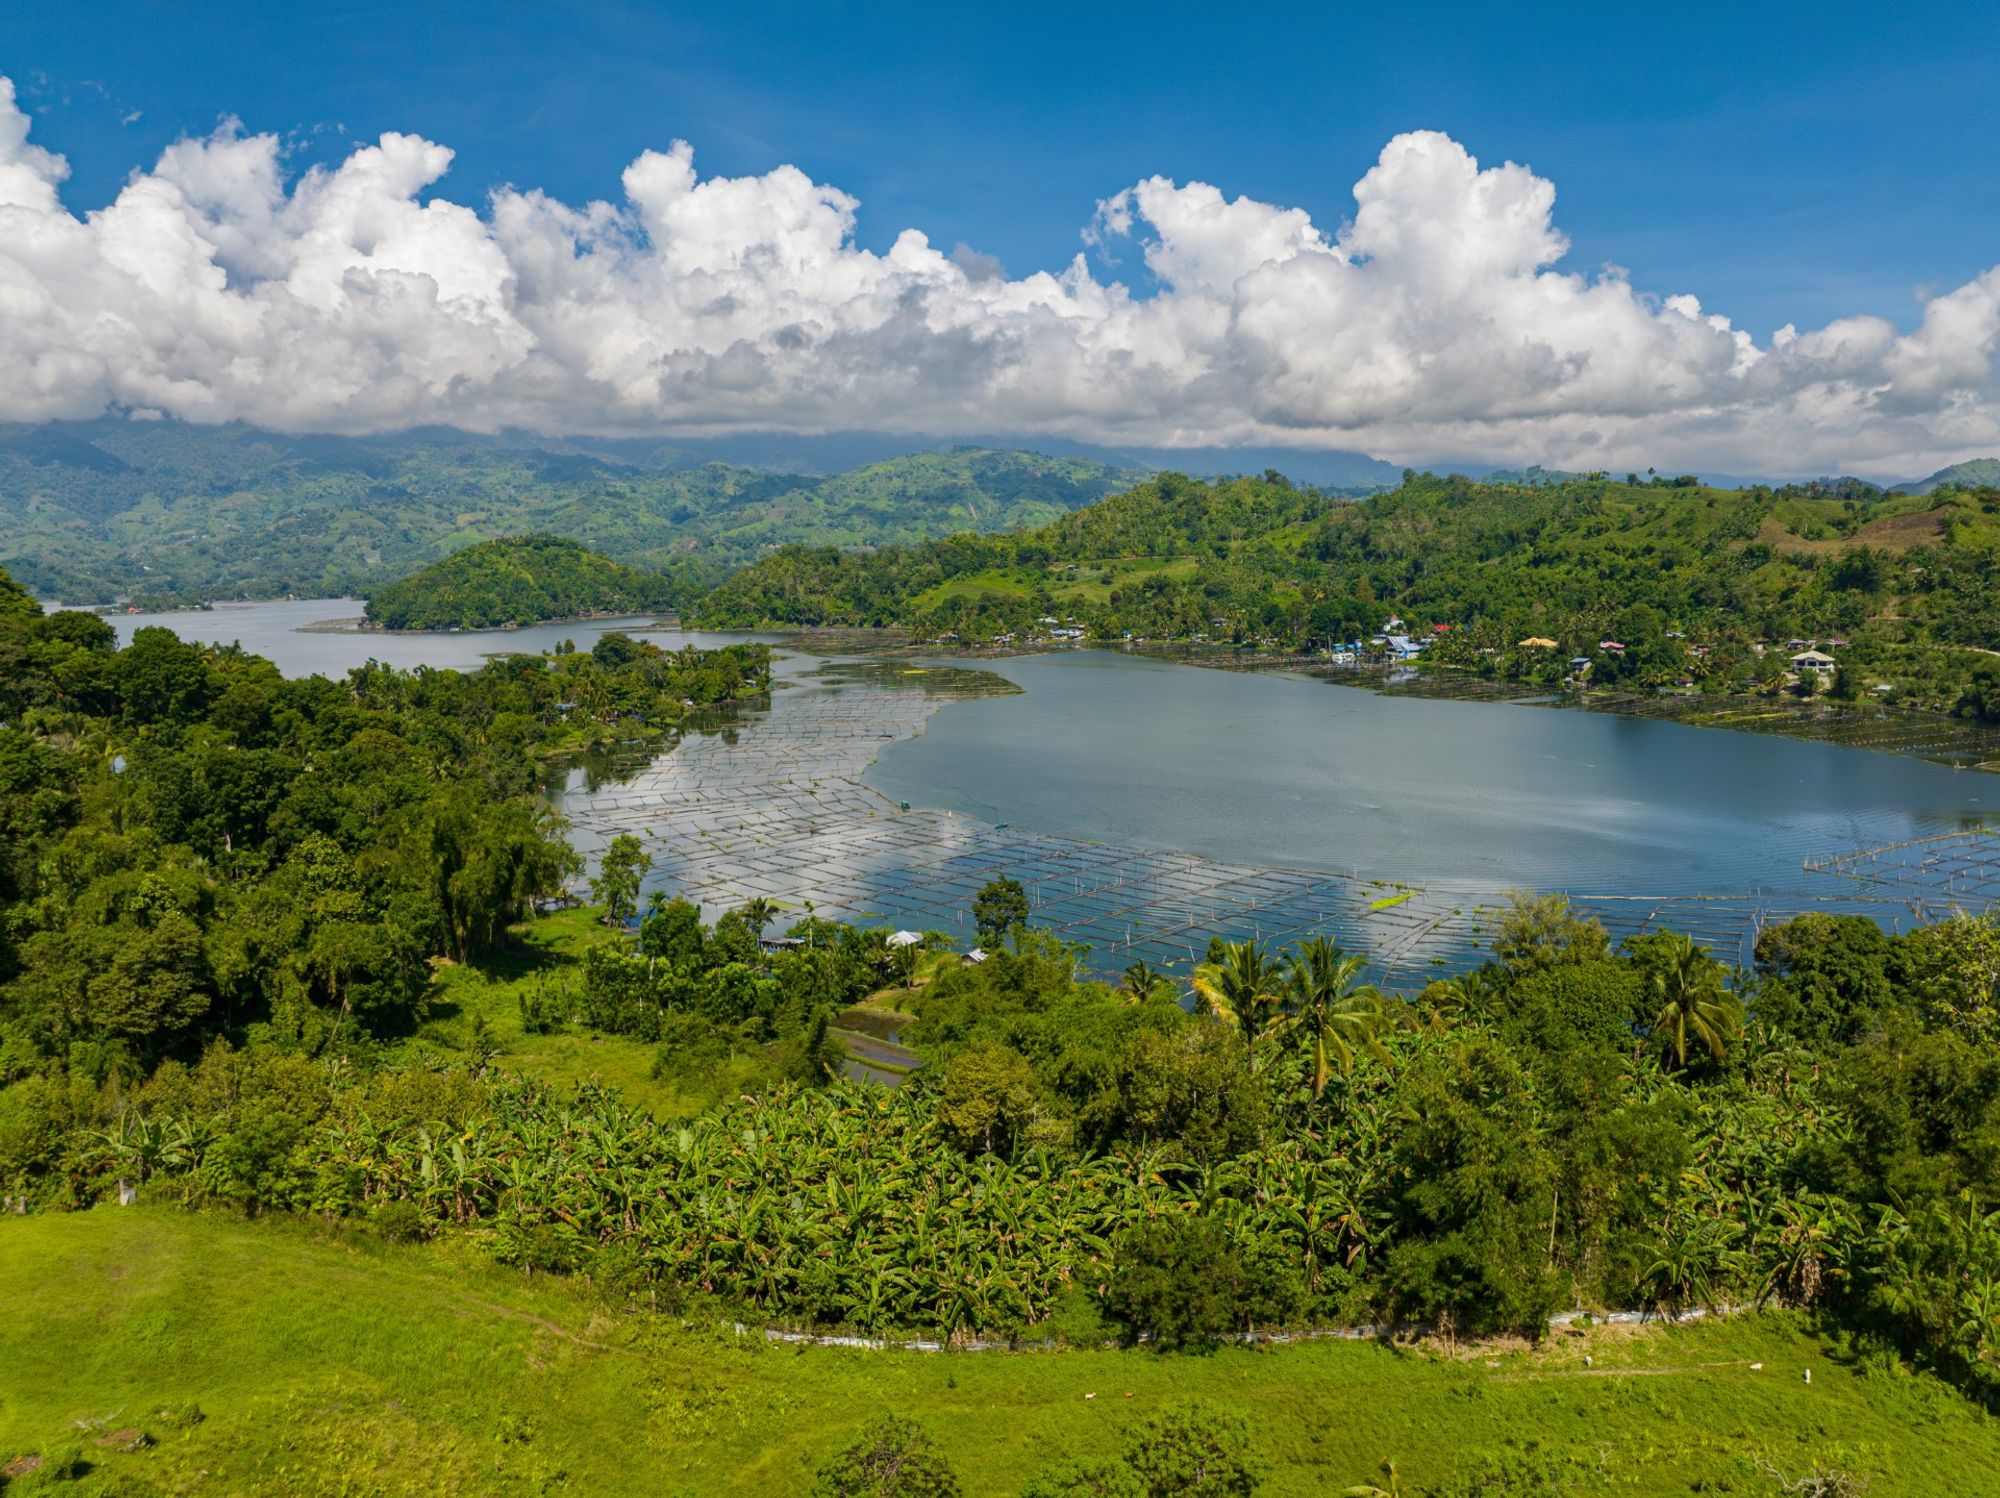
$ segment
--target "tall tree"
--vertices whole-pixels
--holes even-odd
[[[1124,969],[1121,989],[1130,1003],[1141,1003],[1172,993],[1172,981],[1141,959]]]
[[[631,834],[619,834],[612,839],[601,859],[599,876],[591,880],[592,895],[604,908],[604,923],[616,926],[625,924],[636,912],[641,881],[652,866],[652,860],[639,839]]]
[[[976,893],[972,909],[974,922],[981,945],[996,945],[1017,927],[1025,924],[1029,914],[1029,902],[1025,889],[1020,882],[1009,877],[1001,876],[991,880]]]
[[[1221,943],[1216,958],[1197,967],[1193,981],[1194,992],[1208,1012],[1237,1029],[1247,1050],[1253,1048],[1279,1014],[1284,991],[1283,974],[1262,945],[1250,941]]]
[[[1384,996],[1376,986],[1363,980],[1364,960],[1321,937],[1302,942],[1298,952],[1286,961],[1283,995],[1284,1013],[1277,1023],[1280,1031],[1311,1048],[1314,1097],[1321,1096],[1336,1065],[1343,1073],[1351,1068],[1356,1050],[1364,1050],[1387,1063],[1388,1056],[1377,1036],[1388,1020]]]
[[[1686,934],[1670,932],[1644,938],[1631,944],[1642,971],[1651,1016],[1650,1031],[1677,1067],[1686,1068],[1691,1052],[1705,1049],[1717,1062],[1724,1060],[1741,1024],[1741,1011],[1724,985],[1724,968]]]

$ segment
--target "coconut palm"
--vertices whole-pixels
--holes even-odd
[[[1679,1068],[1687,1065],[1691,1048],[1705,1049],[1717,1062],[1725,1059],[1728,1047],[1741,1025],[1741,1011],[1723,985],[1723,969],[1694,941],[1682,933],[1668,933],[1659,939],[1657,954],[1647,966],[1646,984],[1653,1017],[1651,1029]]]
[[[1363,1050],[1385,1062],[1390,1060],[1377,1035],[1389,1021],[1382,991],[1363,979],[1364,961],[1322,937],[1303,941],[1297,953],[1286,960],[1282,998],[1283,1012],[1276,1025],[1278,1033],[1297,1038],[1311,1049],[1314,1095],[1322,1095],[1334,1068],[1349,1071],[1357,1050]]]
[[[1196,968],[1192,982],[1194,993],[1210,1014],[1237,1028],[1247,1049],[1253,1048],[1278,1014],[1283,992],[1282,973],[1261,944],[1246,941],[1233,943],[1221,942],[1211,949],[1213,957]]]
[[[1398,1012],[1398,1020],[1404,1027],[1433,1034],[1443,1034],[1472,1016],[1491,1010],[1498,995],[1497,985],[1488,973],[1476,969],[1455,977],[1437,980],[1426,986],[1415,1002],[1403,1005]]]
[[[777,916],[778,908],[774,902],[762,896],[756,896],[747,901],[739,908],[738,913],[757,937],[761,938],[765,930]]]
[[[1140,959],[1124,970],[1121,988],[1128,1003],[1137,1004],[1171,993],[1173,985],[1166,975]]]

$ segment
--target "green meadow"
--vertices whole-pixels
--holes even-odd
[[[323,1232],[298,1219],[246,1221],[147,1204],[0,1221],[0,1465],[23,1454],[78,1450],[87,1470],[58,1490],[80,1494],[787,1493],[806,1491],[817,1463],[885,1411],[918,1419],[953,1463],[968,1494],[1013,1494],[1038,1471],[1116,1450],[1137,1422],[1190,1395],[1246,1417],[1271,1468],[1265,1494],[1319,1494],[1386,1479],[1381,1462],[1395,1462],[1400,1493],[1777,1494],[1812,1476],[1843,1476],[1879,1495],[2000,1493],[2000,1427],[1945,1384],[1817,1334],[1805,1319],[1775,1312],[1682,1327],[1557,1332],[1543,1347],[1407,1348],[1332,1340],[1169,1357],[1147,1351],[930,1353],[774,1345],[715,1311],[673,1316],[604,1306],[581,1283],[498,1268],[465,1238],[412,1248]],[[101,1435],[137,1428],[154,1444],[132,1453],[99,1445]]]

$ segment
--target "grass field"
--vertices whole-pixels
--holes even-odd
[[[1048,592],[1051,598],[1072,603],[1102,604],[1108,601],[1115,585],[1140,583],[1150,577],[1187,578],[1197,571],[1197,558],[1124,557],[1083,562],[1059,571],[1036,567],[990,569],[957,577],[936,585],[915,596],[911,607],[921,611],[954,599],[976,600],[983,597],[1026,598],[1039,590]]]
[[[520,1019],[519,996],[522,986],[546,977],[558,979],[578,965],[587,946],[611,939],[612,933],[600,923],[595,906],[558,912],[512,928],[517,944],[486,958],[480,966],[450,965],[438,969],[434,991],[437,1018],[424,1034],[426,1042],[467,1050],[474,1022],[483,1022],[499,1050],[494,1059],[498,1067],[560,1086],[591,1080],[617,1087],[630,1102],[669,1122],[692,1116],[713,1100],[708,1094],[689,1095],[670,1080],[654,1079],[652,1071],[658,1048],[655,1044],[579,1028],[553,1034],[527,1034]]]
[[[1195,1394],[1247,1416],[1273,1465],[1265,1494],[1320,1494],[1375,1478],[1382,1457],[1399,1461],[1402,1494],[1433,1492],[1486,1466],[1482,1493],[1770,1494],[1818,1467],[1869,1479],[1873,1495],[2000,1493],[2000,1426],[1939,1383],[1876,1359],[1853,1360],[1793,1316],[1765,1315],[1675,1329],[1560,1335],[1542,1350],[1493,1350],[1466,1357],[1337,1341],[1182,1357],[1140,1351],[954,1355],[771,1346],[722,1322],[601,1311],[576,1286],[494,1267],[470,1244],[394,1247],[321,1235],[299,1221],[240,1222],[148,1205],[0,1222],[0,1459],[79,1444],[93,1468],[71,1493],[453,1493],[702,1494],[803,1492],[818,1460],[883,1411],[921,1420],[956,1465],[968,1494],[1008,1494],[1043,1467],[1115,1451],[1130,1427],[1177,1398]],[[131,1454],[98,1447],[96,1432],[138,1426],[158,1444]],[[192,1425],[156,1413],[192,1405],[206,1417]]]

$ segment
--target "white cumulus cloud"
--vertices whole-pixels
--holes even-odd
[[[622,175],[623,201],[570,205],[536,191],[501,190],[474,207],[434,194],[453,153],[419,137],[389,133],[332,166],[290,173],[278,138],[227,122],[210,137],[177,141],[102,209],[78,216],[61,201],[67,163],[34,143],[10,81],[0,77],[0,419],[31,421],[123,410],[299,430],[362,432],[429,424],[567,432],[890,431],[944,437],[973,431],[1163,445],[1258,444],[1355,448],[1410,462],[1445,453],[1616,468],[1642,464],[1907,474],[1931,463],[2000,449],[2000,267],[1929,300],[1913,333],[1864,316],[1757,342],[1688,294],[1646,295],[1616,271],[1568,272],[1552,183],[1513,163],[1483,168],[1459,143],[1432,131],[1397,136],[1355,187],[1352,220],[1330,231],[1302,211],[1154,176],[1105,198],[1083,235],[1117,270],[1135,250],[1147,273],[1142,291],[1100,276],[1081,252],[1062,272],[1014,276],[971,246],[943,253],[910,228],[882,255],[855,245],[856,199],[787,165],[753,178],[701,178],[685,142],[642,154]]]

